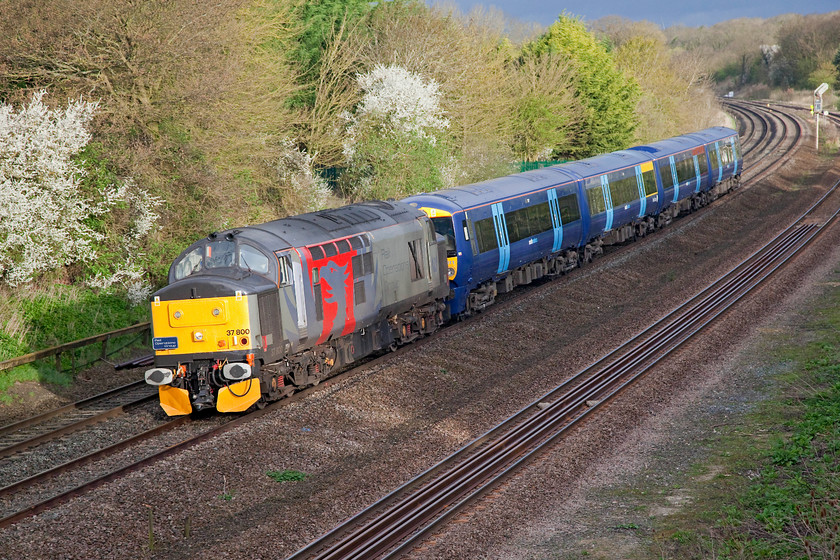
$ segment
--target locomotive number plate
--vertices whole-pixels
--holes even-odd
[[[178,337],[154,337],[153,340],[153,350],[172,350],[178,348]]]

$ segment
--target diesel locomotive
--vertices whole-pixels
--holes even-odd
[[[213,408],[223,412],[241,412],[331,376],[335,370],[375,351],[401,345],[434,331],[453,317],[462,317],[489,307],[500,293],[542,277],[563,274],[602,253],[603,246],[641,237],[664,226],[679,214],[699,209],[739,185],[743,164],[737,132],[723,126],[574,162],[393,201],[366,202],[212,234],[188,247],[171,265],[168,285],[154,294],[151,306],[155,367],[146,372],[146,382],[159,387],[160,405],[169,416]]]
[[[146,382],[159,387],[160,404],[168,415],[181,415],[213,407],[222,412],[238,412],[288,394],[295,387],[313,385],[332,374],[335,369],[380,349],[405,344],[440,327],[449,317],[444,301],[449,292],[445,266],[445,247],[426,214],[400,201],[362,203],[212,234],[188,247],[171,265],[168,285],[154,294],[151,305],[155,367],[145,373]]]

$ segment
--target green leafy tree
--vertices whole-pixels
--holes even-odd
[[[588,31],[580,19],[562,15],[541,38],[526,45],[523,51],[523,57],[539,57],[551,54],[568,58],[573,77],[573,83],[578,100],[585,109],[580,144],[570,151],[570,156],[583,157],[625,148],[632,140],[638,121],[635,110],[640,94],[639,85],[620,71],[607,47]]]
[[[712,92],[708,86],[706,74],[701,70],[702,62],[695,56],[684,53],[677,55],[668,50],[660,34],[639,29],[640,34],[627,37],[615,50],[614,57],[619,68],[627,75],[633,77],[640,86],[641,97],[636,110],[642,124],[637,131],[634,143],[645,143],[702,129],[717,123],[718,111]]]
[[[820,84],[814,80],[824,80],[826,72],[830,72],[831,63],[836,47],[840,42],[840,11],[818,18],[798,16],[779,30],[779,42],[780,50],[774,75],[776,85],[812,89]]]
[[[512,124],[512,143],[515,156],[519,159],[530,161],[549,159],[553,153],[567,153],[573,150],[582,112],[569,78],[569,63],[566,57],[548,55],[535,59],[527,59],[516,69],[512,96],[514,100],[512,113],[510,117]]]
[[[375,4],[367,0],[301,0],[297,6],[297,16],[300,23],[300,33],[290,55],[293,61],[301,70],[301,83],[305,88],[293,98],[293,104],[300,106],[313,106],[316,98],[316,85],[319,79],[322,56],[328,48],[330,40],[338,34],[342,28],[352,28],[360,20],[367,15]]]

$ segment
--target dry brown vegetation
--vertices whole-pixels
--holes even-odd
[[[162,230],[144,246],[151,278],[160,283],[169,261],[188,242],[213,230],[262,221],[342,201],[314,197],[306,181],[292,180],[281,164],[302,149],[317,167],[345,166],[346,116],[360,100],[355,77],[378,64],[397,64],[440,85],[443,109],[449,122],[447,148],[454,159],[449,179],[459,184],[508,173],[512,161],[545,157],[547,146],[560,154],[580,142],[581,104],[564,57],[523,59],[521,46],[539,36],[539,28],[511,20],[496,10],[478,10],[466,15],[446,6],[432,9],[418,2],[387,2],[354,19],[348,15],[325,25],[318,66],[305,68],[294,59],[296,43],[306,27],[301,14],[313,7],[302,0],[220,0],[211,4],[194,0],[117,0],[105,3],[88,0],[12,0],[0,3],[0,99],[11,104],[23,104],[35,90],[46,88],[53,105],[78,96],[101,101],[94,134],[96,164],[117,176],[129,177],[166,201]],[[637,140],[649,140],[706,126],[715,111],[697,52],[675,55],[660,31],[619,21],[602,31],[612,38],[616,63],[642,87]],[[294,100],[306,88],[314,92],[314,103],[298,103]]]

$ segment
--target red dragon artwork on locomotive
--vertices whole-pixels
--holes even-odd
[[[323,315],[322,332],[317,342],[319,344],[326,342],[333,330],[343,323],[342,336],[352,333],[355,329],[356,322],[354,314],[354,281],[352,259],[358,252],[350,251],[317,260],[313,260],[310,275],[313,281],[313,294],[317,305],[319,296]]]

